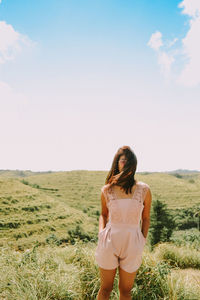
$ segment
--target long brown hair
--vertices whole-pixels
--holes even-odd
[[[127,194],[132,192],[132,188],[136,183],[136,182],[135,178],[134,178],[137,166],[137,158],[135,154],[132,149],[128,146],[122,146],[124,147],[120,147],[114,157],[111,168],[107,176],[105,184],[109,184],[109,188],[110,187],[114,185],[120,186],[126,193]],[[119,172],[118,165],[119,160],[122,155],[124,155],[127,160],[121,172]]]

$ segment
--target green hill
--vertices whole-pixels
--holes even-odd
[[[25,176],[17,172],[11,171],[0,173],[0,267],[1,271],[0,298],[5,299],[56,299],[77,299],[84,300],[96,298],[100,283],[99,272],[94,256],[98,234],[98,223],[101,205],[100,196],[100,189],[104,185],[107,172],[101,171],[83,171],[57,172],[31,172],[25,171]],[[175,299],[180,300],[199,299],[200,294],[199,283],[200,275],[199,268],[200,264],[199,247],[199,232],[196,228],[196,222],[193,218],[193,207],[200,204],[200,174],[184,172],[176,173],[145,172],[136,174],[136,179],[149,184],[153,196],[153,200],[158,199],[166,203],[173,212],[178,224],[191,230],[181,230],[175,231],[170,243],[158,243],[151,253],[148,239],[144,249],[143,262],[138,273],[132,293],[133,299]],[[119,299],[118,282],[118,277],[115,278],[114,288],[110,299]]]
[[[19,177],[13,178],[0,176],[1,205],[0,212],[1,246],[7,244],[18,249],[24,249],[37,242],[44,244],[52,240],[60,242],[65,241],[73,241],[73,235],[76,235],[76,230],[81,232],[82,236],[87,240],[96,240],[98,229],[98,222],[100,211],[100,188],[104,185],[107,172],[103,171],[86,171],[81,171],[57,172],[36,174],[23,178]],[[156,172],[152,173],[136,173],[136,179],[147,183],[151,188],[153,199],[158,199],[166,203],[170,209],[184,208],[188,208],[200,203],[200,174],[186,174],[178,177],[173,174],[159,173]]]
[[[8,245],[17,249],[23,249],[28,248],[37,242],[43,244],[52,240],[65,240],[69,237],[68,230],[75,230],[76,226],[80,224],[83,231],[87,233],[89,241],[93,237],[93,233],[97,230],[97,219],[95,224],[94,219],[79,209],[76,209],[69,205],[66,198],[64,202],[60,197],[57,190],[44,190],[37,185],[32,186],[22,183],[19,179],[5,178],[0,178],[0,189],[1,193],[0,201],[1,205],[0,212],[0,237],[1,239],[0,246]]]
[[[42,172],[34,172],[30,170],[5,170],[1,169],[0,172],[0,177],[12,178],[15,177],[13,178],[20,177],[25,177],[33,175],[41,174],[52,173],[52,171]]]

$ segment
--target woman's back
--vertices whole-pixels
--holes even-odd
[[[105,197],[109,213],[109,217],[106,226],[99,234],[97,248],[95,254],[98,265],[105,269],[113,269],[119,265],[119,261],[124,270],[128,272],[134,272],[140,266],[142,259],[142,253],[146,240],[141,231],[140,226],[141,215],[144,206],[143,202],[147,191],[149,187],[145,182],[138,181],[131,194],[127,195],[119,190],[119,187],[107,185],[104,185],[101,189]]]
[[[122,190],[121,190],[119,186],[114,186],[110,187],[109,184],[102,186],[101,190],[104,194],[109,213],[109,222],[116,224],[118,223],[139,225],[141,218],[142,211],[144,206],[143,204],[146,194],[146,193],[149,188],[148,184],[141,181],[138,181],[132,189],[131,193],[127,194]]]

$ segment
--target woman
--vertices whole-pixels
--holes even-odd
[[[110,294],[113,288],[114,279],[118,266],[119,268],[119,282],[120,300],[131,300],[131,292],[136,274],[142,262],[142,254],[146,239],[150,223],[150,212],[152,196],[149,185],[141,181],[136,181],[134,177],[137,165],[137,158],[129,146],[122,146],[117,152],[113,160],[112,167],[107,176],[105,184],[101,189],[101,201],[102,211],[99,220],[98,244],[95,252],[95,256],[100,272],[101,287],[98,293],[97,300],[109,299]],[[142,227],[140,227],[140,221],[142,221]]]

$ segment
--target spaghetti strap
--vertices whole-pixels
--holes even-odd
[[[137,190],[139,185],[138,186],[138,182],[137,181],[136,185],[133,195],[132,194],[132,199],[134,199],[136,194],[137,194]]]

